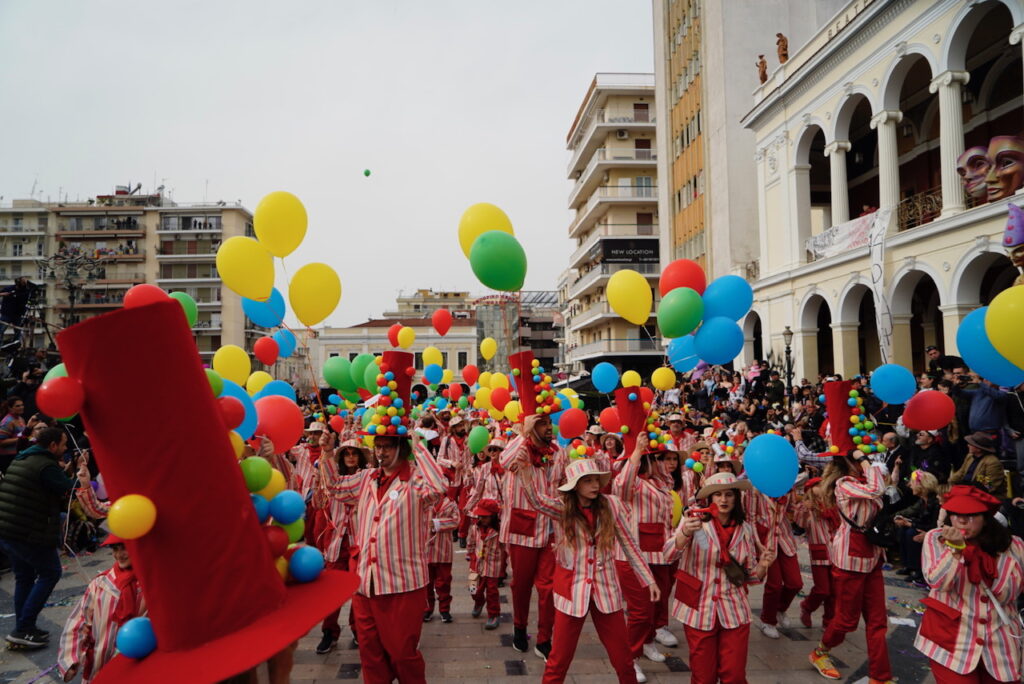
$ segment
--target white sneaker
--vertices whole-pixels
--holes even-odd
[[[644,644],[643,649],[644,656],[650,661],[658,663],[663,663],[666,659],[665,655],[658,651],[656,644],[652,642]]]
[[[769,625],[762,622],[759,624],[759,628],[766,637],[773,639],[779,639],[781,635],[775,625]]]
[[[639,660],[634,660],[634,668],[636,679],[639,684],[643,684],[647,682],[647,678],[640,665]]]
[[[778,626],[784,628],[789,628],[792,626],[789,618],[786,613],[778,613]]]
[[[659,643],[667,647],[677,647],[679,643],[677,638],[665,627],[661,627],[656,630],[655,636],[655,640]]]

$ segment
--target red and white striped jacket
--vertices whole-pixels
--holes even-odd
[[[116,637],[118,626],[113,620],[113,613],[120,597],[120,591],[113,580],[117,568],[113,567],[101,573],[88,584],[83,595],[67,619],[60,638],[57,666],[62,676],[74,665],[78,663],[84,682],[90,681],[104,665],[116,655]],[[136,600],[136,605],[144,605],[140,588]]]
[[[316,463],[319,461],[320,454],[318,445],[315,451],[307,444],[293,446],[289,453],[295,462],[288,488],[298,491],[305,499],[318,482]]]
[[[682,484],[679,494],[684,507],[694,503],[697,491],[699,491],[701,479],[700,475],[691,469],[687,468],[681,466],[682,470],[681,478]],[[685,461],[681,456],[681,461]]]
[[[503,469],[500,475],[496,473],[493,461],[489,461],[472,469],[473,477],[473,489],[463,510],[470,515],[478,502],[483,499],[492,499],[502,503],[503,499],[504,486],[503,481],[507,474]]]
[[[665,564],[663,549],[666,539],[671,536],[672,500],[671,491],[673,482],[660,474],[660,465],[653,466],[659,471],[649,476],[639,476],[640,465],[627,460],[623,469],[615,477],[612,483],[612,493],[620,498],[627,505],[629,512],[629,527],[632,537],[638,540],[638,546],[645,561],[649,564]],[[625,561],[621,546],[616,555],[616,560]]]
[[[679,567],[675,575],[675,592],[672,604],[672,616],[684,624],[697,630],[710,631],[717,625],[729,630],[751,622],[751,614],[746,585],[738,587],[730,582],[723,568],[718,565],[721,555],[719,539],[712,522],[708,521],[690,537],[684,537],[683,549],[676,549],[674,533],[666,542],[664,550],[666,561],[671,562],[680,559]],[[732,558],[748,573],[748,584],[760,583],[754,576],[756,560],[755,530],[751,524],[743,522],[733,535],[728,550]]]
[[[483,530],[477,525],[473,525],[471,533],[471,550],[469,554],[470,569],[478,572],[481,577],[500,577],[503,569],[502,556],[502,549],[498,531],[490,528]]]
[[[551,542],[551,522],[540,515],[524,490],[521,478],[509,473],[504,478],[504,490],[498,500],[502,503],[500,537],[502,543],[518,545],[533,548],[543,548]],[[559,467],[558,461],[563,450],[556,450],[548,464],[540,467],[524,463],[521,467],[532,479],[534,489],[539,493],[549,496],[553,496],[564,472],[564,466]],[[517,435],[506,447],[500,457],[500,463],[506,471],[512,463],[524,459],[528,451],[526,438]]]
[[[378,468],[363,470],[353,475],[341,477],[336,485],[329,487],[329,491],[342,503],[357,504],[358,518],[352,549],[356,562],[356,571],[360,578],[359,593],[368,596],[407,592],[426,586],[428,579],[424,530],[432,514],[431,507],[446,492],[447,483],[435,459],[423,445],[415,447],[415,465],[404,476],[396,477],[378,502],[378,478],[382,471]]]
[[[693,449],[697,442],[699,437],[696,433],[684,431],[680,437],[676,438],[670,434],[669,439],[666,445],[670,450],[675,451],[680,454],[681,459],[684,460]]]
[[[1022,629],[1017,619],[1016,599],[1024,589],[1024,541],[1015,536],[1008,550],[998,556],[995,577],[990,590],[1010,623],[1004,623],[991,599],[980,585],[968,581],[966,561],[957,557],[941,539],[941,528],[926,532],[923,548],[922,563],[923,573],[931,588],[928,597],[921,600],[926,609],[914,644],[917,649],[941,665],[961,675],[971,673],[982,663],[993,679],[1006,682],[1022,680],[1021,647]]]
[[[630,564],[639,582],[647,586],[654,584],[654,578],[627,526],[628,516],[627,508],[617,496],[604,495],[604,500],[610,507],[615,526],[616,548],[603,551],[596,542],[596,532],[578,527],[574,545],[569,546],[561,526],[562,500],[537,491],[532,487],[522,487],[539,513],[555,521],[555,555],[556,563],[552,585],[555,609],[573,617],[584,617],[589,611],[592,600],[598,612],[609,613],[623,610],[624,603],[614,561],[617,549],[621,548],[625,558]]]
[[[451,435],[446,435],[441,440],[440,446],[437,457],[437,461],[448,478],[452,487],[459,487],[465,484],[472,464],[473,457],[464,439],[461,447],[455,437]]]
[[[876,467],[871,467],[867,470],[866,479],[843,477],[837,481],[835,489],[836,506],[840,512],[859,526],[863,526],[874,518],[883,505],[881,498],[885,488],[885,481],[880,469]],[[863,534],[854,531],[842,517],[839,527],[832,539],[830,550],[830,556],[833,566],[845,570],[865,573],[873,571],[882,557],[882,548],[869,543]]]
[[[87,487],[80,486],[76,490],[77,499],[86,515],[94,519],[102,519],[107,517],[111,506],[109,502],[100,501],[91,486]]]
[[[797,544],[787,514],[794,510],[794,503],[790,494],[774,499],[767,496],[754,488],[743,493],[744,500],[744,509],[748,518],[754,525],[759,538],[762,543],[767,545],[769,534],[775,539],[779,552],[787,556],[795,556],[797,551]]]
[[[796,523],[805,529],[810,558],[810,565],[815,566],[831,566],[830,553],[830,543],[838,527],[830,517],[805,502],[796,503],[794,518]]]
[[[453,542],[451,531],[457,528],[459,523],[459,515],[457,504],[446,496],[433,505],[432,509],[433,517],[427,519],[427,531],[426,554],[428,563],[452,563],[453,555]]]

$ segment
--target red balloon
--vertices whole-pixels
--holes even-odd
[[[599,416],[599,421],[602,428],[607,432],[618,432],[622,424],[616,407],[612,406],[602,410]]]
[[[399,322],[391,326],[388,331],[388,338],[390,343],[392,347],[399,347],[398,334],[403,327]]]
[[[124,308],[133,308],[143,306],[161,301],[165,301],[169,299],[168,295],[163,289],[151,284],[138,284],[127,290],[123,299],[123,304]]]
[[[449,394],[449,399],[453,401],[457,401],[463,394],[463,388],[461,384],[455,383],[450,386],[448,390]]]
[[[259,361],[266,365],[273,365],[277,360],[279,353],[279,346],[276,340],[268,336],[260,338],[256,341],[253,348],[254,354]]]
[[[476,365],[468,364],[462,370],[462,376],[466,383],[472,386],[476,383],[480,373]]]
[[[511,400],[511,395],[508,389],[503,387],[499,387],[492,390],[490,399],[492,404],[496,410],[503,411],[505,407]]]
[[[659,282],[659,289],[662,297],[672,290],[681,287],[688,287],[695,290],[699,294],[703,294],[707,284],[705,272],[699,264],[689,259],[679,259],[670,263],[661,274]]]
[[[72,377],[57,377],[44,382],[38,389],[35,396],[37,407],[45,414],[54,418],[70,418],[79,412],[84,401],[84,391],[80,382]]]
[[[452,324],[452,317],[450,312],[445,309],[437,309],[432,316],[432,321],[434,329],[442,336],[446,335],[450,329]]]
[[[261,398],[255,402],[258,420],[256,435],[265,435],[273,442],[275,453],[283,453],[296,444],[303,434],[304,422],[301,410],[293,401],[285,397],[277,395],[272,395]]]
[[[329,424],[331,428],[335,432],[340,434],[344,430],[345,426],[344,418],[338,415],[336,415],[331,417]]]
[[[560,436],[565,439],[572,439],[581,436],[586,430],[588,426],[588,419],[587,415],[583,410],[575,408],[570,408],[563,412],[558,425]]]
[[[916,393],[907,403],[903,415],[903,423],[912,430],[938,430],[948,425],[955,418],[955,405],[949,396],[939,391],[924,391]]]
[[[654,392],[649,387],[641,386],[639,392],[642,402],[652,403],[654,399]]]
[[[228,429],[233,430],[243,423],[245,416],[245,407],[239,399],[231,396],[223,396],[218,399],[218,404],[221,415]]]
[[[281,556],[286,552],[289,542],[288,533],[282,528],[276,525],[268,525],[263,528],[272,555],[275,559]]]

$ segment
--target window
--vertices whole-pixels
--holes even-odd
[[[328,357],[329,358],[335,358],[340,356],[340,352],[329,352]]]
[[[423,361],[421,352],[415,352],[414,357],[414,363],[416,370],[423,370]]]
[[[48,217],[44,216],[39,217],[37,222],[38,224],[38,229],[41,231],[45,231],[48,226]]]
[[[19,243],[12,244],[12,256],[23,256],[23,245]]]
[[[43,256],[44,252],[44,243],[41,241],[36,243],[36,252],[37,256]]]
[[[350,362],[355,360],[359,355],[359,353],[357,352],[350,352],[349,354],[349,358]]]
[[[448,360],[449,356],[447,351],[443,351],[441,352],[442,358],[442,369],[448,368]]]
[[[468,352],[460,351],[457,356],[458,362],[458,369],[460,370],[465,367],[468,363]]]

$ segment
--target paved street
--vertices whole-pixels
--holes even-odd
[[[484,618],[474,620],[469,614],[473,605],[467,591],[465,554],[457,552],[453,584],[455,622],[447,625],[436,619],[424,625],[421,646],[427,661],[428,680],[479,683],[538,681],[543,669],[543,662],[531,653],[519,654],[511,649],[511,614],[503,612],[501,629],[491,632],[483,630]],[[752,625],[747,673],[751,684],[825,682],[807,664],[806,655],[820,635],[820,627],[782,630],[784,637],[776,642],[766,638]],[[320,635],[318,627],[300,641],[292,677],[295,683],[307,684],[360,679],[358,651],[351,648],[351,633],[344,628],[339,650],[322,657],[313,652]],[[87,577],[109,565],[107,552],[81,558],[81,573],[74,560],[65,560],[65,574],[42,616],[41,627],[51,631],[55,640],[76,599],[82,594]],[[36,652],[0,651],[0,682],[22,683],[59,681],[54,671],[46,671],[55,663],[55,646]],[[585,628],[570,673],[570,681],[598,684],[617,680],[589,621]],[[911,645],[917,628],[892,624],[889,633],[890,652],[895,672],[903,684],[928,680],[926,660]],[[888,610],[892,618],[909,618],[919,624],[919,600],[925,593],[897,579],[893,573],[887,573]],[[666,664],[642,663],[650,682],[689,682],[685,641],[677,649],[662,648],[669,657]],[[866,655],[861,631],[834,652],[846,682],[866,681]],[[0,580],[0,628],[7,634],[13,627],[11,600],[13,578],[8,572]],[[802,547],[805,588],[811,584],[805,551]],[[751,593],[756,615],[762,591],[756,587]],[[502,589],[502,610],[510,609],[508,588]],[[670,628],[683,641],[681,627],[675,622]],[[821,623],[819,610],[815,624]],[[796,618],[795,606],[789,612]]]

